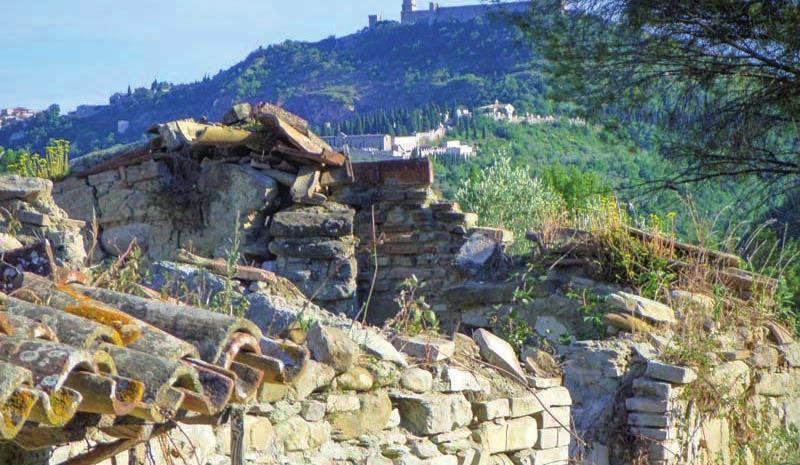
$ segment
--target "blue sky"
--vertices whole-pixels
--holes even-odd
[[[105,104],[110,94],[127,88],[148,85],[155,78],[176,83],[194,81],[235,64],[255,48],[289,39],[300,40],[319,40],[332,34],[342,36],[364,27],[369,13],[382,14],[385,19],[399,19],[400,0],[192,0],[0,0],[0,108],[19,106],[40,109],[57,102],[64,110],[72,110],[77,104]],[[438,0],[441,6],[474,3],[467,0]]]

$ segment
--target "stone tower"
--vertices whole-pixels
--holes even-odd
[[[412,12],[416,10],[416,0],[403,0],[402,13],[411,12]]]

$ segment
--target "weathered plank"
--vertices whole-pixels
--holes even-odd
[[[218,259],[210,259],[193,254],[183,249],[178,249],[175,260],[180,263],[183,263],[204,268],[218,275],[226,276],[230,272],[230,277],[247,281],[271,282],[276,282],[277,279],[275,274],[269,271],[254,267],[239,265],[233,265],[229,271],[228,265],[225,261]]]

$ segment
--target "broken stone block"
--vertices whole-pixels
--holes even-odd
[[[456,427],[466,426],[471,421],[472,415],[471,406],[464,396],[460,394],[429,395],[397,395],[395,400],[401,415],[403,426],[413,433],[421,435],[431,435],[450,431]]]
[[[667,412],[670,408],[670,402],[666,400],[650,398],[648,397],[632,397],[625,400],[626,409],[630,411],[656,413],[662,413]]]
[[[0,177],[0,201],[6,201],[16,199],[29,202],[34,200],[41,195],[50,195],[53,185],[51,181],[40,178],[23,177],[15,175],[5,175]]]
[[[327,410],[327,403],[315,400],[304,400],[301,404],[300,414],[305,420],[313,422],[322,420]]]
[[[672,290],[670,293],[670,300],[680,309],[687,307],[691,309],[699,310],[707,312],[711,311],[715,307],[716,303],[714,298],[703,294],[689,292],[682,290]]]
[[[343,373],[351,367],[359,352],[358,346],[349,337],[344,331],[336,328],[325,327],[320,322],[315,322],[312,326],[307,335],[307,343],[310,350],[315,359],[332,367],[339,374]]]
[[[653,379],[665,381],[675,384],[688,384],[694,381],[697,377],[696,373],[691,368],[672,365],[650,360],[647,364],[645,375]]]
[[[485,227],[474,227],[470,229],[470,235],[483,235],[488,237],[496,241],[506,243],[510,243],[514,241],[514,236],[512,231],[504,229],[499,228]]]
[[[673,428],[668,429],[664,429],[645,427],[632,427],[628,428],[631,435],[657,441],[664,441],[677,438],[677,430]]]
[[[442,455],[437,447],[431,440],[424,438],[415,441],[411,443],[410,450],[418,457],[424,459],[435,457]]]
[[[750,384],[750,368],[745,362],[737,360],[738,361],[727,362],[713,368],[711,376],[711,382],[716,385],[726,386],[728,391],[729,395],[737,397],[744,393]]]
[[[630,412],[627,417],[629,425],[659,428],[668,428],[671,423],[668,416],[664,414]]]
[[[559,431],[563,428],[545,428],[539,430],[539,434],[536,442],[532,448],[539,449],[550,449],[558,446],[559,436]]]
[[[455,351],[455,342],[428,335],[419,335],[414,337],[402,336],[398,336],[392,341],[395,347],[402,352],[418,359],[427,360],[436,362],[446,360],[452,357]]]
[[[520,379],[525,380],[525,375],[514,351],[510,344],[507,342],[484,329],[479,329],[473,333],[473,339],[478,346],[482,357],[489,363],[494,365],[508,374],[515,375]]]
[[[563,427],[570,428],[571,424],[570,407],[552,407],[533,414],[541,428],[554,428],[558,427],[565,428]]]
[[[100,235],[100,243],[104,251],[114,256],[118,256],[126,252],[135,243],[143,252],[147,252],[149,248],[151,239],[151,231],[149,225],[141,223],[132,223],[121,226],[108,228],[103,229]]]
[[[330,440],[331,430],[330,423],[323,421],[324,422],[309,423],[299,417],[293,417],[285,421],[274,425],[275,440],[282,444],[285,451],[302,451],[316,448]]]
[[[525,347],[522,352],[522,359],[526,368],[536,376],[542,378],[555,378],[560,376],[561,372],[558,364],[551,354],[539,349],[530,347]],[[550,387],[548,386],[540,386],[543,387]]]
[[[382,390],[374,392],[362,393],[356,397],[357,403],[356,410],[345,412],[337,412],[326,416],[331,425],[333,437],[339,440],[344,440],[356,438],[365,434],[374,434],[382,431],[389,421],[392,411],[392,404],[386,392]]]
[[[531,448],[536,442],[538,438],[538,428],[537,421],[529,416],[510,420],[501,420],[497,422],[485,422],[480,424],[473,432],[473,439],[491,454],[516,451]]]
[[[354,211],[346,206],[329,202],[322,206],[295,206],[277,213],[272,218],[269,231],[272,236],[296,238],[309,237],[340,237],[353,234]]]
[[[524,451],[518,452],[511,457],[515,465],[567,465],[569,462],[569,446],[563,446],[550,449]]]
[[[17,212],[16,217],[22,223],[30,224],[36,226],[47,227],[52,225],[52,220],[48,215],[24,210]]]
[[[405,356],[401,353],[384,337],[372,328],[354,326],[351,331],[351,337],[365,352],[404,367],[409,366]]]
[[[347,371],[343,373],[336,378],[336,387],[343,390],[364,391],[370,390],[372,388],[374,380],[370,372],[365,368],[357,366],[353,366]]]
[[[527,416],[542,411],[544,408],[537,398],[531,394],[514,397],[509,399],[510,411],[509,416],[516,418],[517,417]]]
[[[222,121],[224,125],[232,125],[247,120],[251,115],[251,106],[248,102],[243,102],[235,105],[223,115]]]
[[[441,375],[436,384],[437,390],[444,392],[450,392],[471,391],[475,392],[488,391],[491,389],[488,383],[488,381],[473,373],[460,369],[447,366],[442,370]]]
[[[460,428],[453,431],[442,433],[435,435],[430,438],[432,442],[436,444],[440,444],[457,441],[463,439],[470,437],[472,433],[469,429],[465,428]]]
[[[633,382],[633,390],[637,395],[645,397],[653,397],[661,399],[673,399],[677,397],[679,393],[679,389],[676,389],[672,384],[663,382],[655,381],[651,379],[643,378],[636,378]]]
[[[473,446],[462,451],[457,454],[459,461],[459,465],[490,465],[490,456],[488,452],[479,447],[475,447]]]
[[[750,365],[756,368],[770,368],[777,367],[779,363],[779,355],[778,350],[773,347],[765,345],[761,345],[753,349],[750,356]]]
[[[0,252],[21,248],[23,247],[23,244],[18,241],[15,237],[9,234],[5,233],[0,233]]]
[[[481,305],[490,305],[508,303],[513,300],[514,293],[516,286],[512,283],[493,283],[473,281],[470,281],[449,287],[442,291],[442,297],[450,303],[454,305],[472,306]]]
[[[787,364],[791,367],[796,368],[800,367],[800,343],[794,343],[782,345],[778,348]]]
[[[473,402],[472,405],[474,415],[481,421],[486,421],[506,417],[510,415],[510,406],[508,399],[501,398],[487,401]]]
[[[670,307],[655,301],[639,296],[620,291],[608,296],[608,302],[612,307],[624,312],[643,319],[651,323],[658,324],[672,324],[676,323],[674,311]]]
[[[465,276],[474,278],[486,275],[501,264],[503,257],[503,244],[488,235],[480,234],[472,234],[465,243],[461,246],[455,259],[455,267]]]
[[[360,403],[358,397],[353,394],[336,394],[332,393],[328,395],[326,402],[326,413],[348,412],[360,409]]]
[[[390,429],[398,427],[400,425],[401,421],[399,410],[395,408],[391,411],[390,416],[384,428],[385,429]]]
[[[423,393],[432,390],[433,379],[432,375],[429,371],[419,368],[413,367],[405,370],[402,374],[400,380],[402,387],[416,393]]]
[[[354,243],[349,237],[345,237],[340,240],[336,240],[315,238],[289,238],[275,239],[269,243],[269,251],[278,256],[327,260],[338,259],[346,259],[354,255]]]
[[[529,386],[539,389],[544,389],[553,387],[557,387],[562,385],[562,381],[560,377],[544,377],[530,376],[526,379],[528,379]]]
[[[755,393],[763,396],[774,397],[784,396],[796,392],[800,387],[800,376],[790,373],[761,373],[755,385]]]
[[[149,268],[144,284],[150,288],[174,297],[183,296],[187,290],[204,302],[208,302],[225,289],[226,285],[225,279],[208,271],[194,266],[165,261],[154,262]],[[123,250],[114,254],[126,252]]]

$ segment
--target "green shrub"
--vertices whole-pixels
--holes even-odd
[[[2,166],[4,170],[12,174],[28,177],[36,177],[57,180],[64,178],[69,173],[69,157],[70,143],[65,140],[58,139],[53,141],[45,147],[45,157],[38,154],[32,154],[25,150],[11,151],[3,151],[3,161]]]
[[[564,217],[566,206],[562,198],[539,179],[532,176],[526,168],[512,166],[510,158],[500,153],[491,165],[485,168],[474,170],[456,191],[455,198],[463,207],[465,211],[477,213],[481,224],[511,230],[517,240],[512,248],[513,252],[524,252],[528,245],[523,238],[527,230],[540,230]]]

